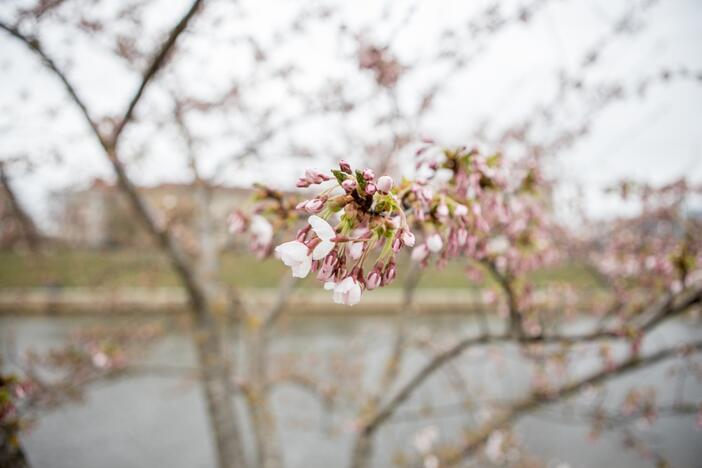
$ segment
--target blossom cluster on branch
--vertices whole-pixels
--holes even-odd
[[[292,270],[293,276],[303,278],[312,272],[333,294],[334,302],[353,305],[360,301],[363,292],[390,285],[397,275],[397,256],[406,248],[411,249],[411,259],[425,267],[433,260],[440,268],[453,258],[462,256],[474,263],[488,263],[505,275],[527,271],[557,258],[549,240],[554,227],[549,217],[547,191],[548,187],[534,163],[509,163],[500,154],[484,155],[474,148],[443,149],[427,143],[416,152],[416,176],[412,179],[404,178],[397,183],[388,175],[377,176],[371,168],[354,169],[344,160],[328,174],[309,169],[297,182],[297,187],[318,189],[313,197],[298,202],[268,188],[258,187],[256,194],[257,204],[251,217],[237,210],[229,218],[230,231],[234,233],[250,232],[252,240],[252,249],[262,255],[274,253]],[[302,218],[307,218],[307,224],[297,231],[296,237],[273,248],[273,232],[293,225]]]

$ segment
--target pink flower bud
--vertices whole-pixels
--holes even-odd
[[[321,265],[321,261],[319,260],[313,260],[311,264],[311,270],[312,272],[316,272],[319,270],[320,270]]]
[[[382,281],[382,277],[380,269],[373,269],[368,276],[366,283],[366,287],[369,291],[377,288],[381,285]]]
[[[383,286],[389,285],[395,279],[396,275],[396,264],[392,260],[387,266],[383,275],[382,282]]]
[[[375,176],[375,174],[373,170],[369,168],[365,168],[362,173],[364,180],[369,181],[370,181],[374,180]]]
[[[307,180],[303,178],[299,178],[296,184],[296,187],[301,188],[306,188],[310,186],[310,184]]]
[[[456,239],[459,246],[462,247],[465,245],[468,238],[468,231],[464,228],[459,228],[456,234]]]
[[[345,160],[340,160],[339,163],[339,167],[341,171],[346,173],[348,174],[352,174],[352,170],[350,164]]]
[[[355,260],[359,259],[363,253],[365,245],[363,242],[354,242],[348,247],[348,251],[351,258]]]
[[[428,237],[426,243],[428,249],[432,252],[437,253],[442,249],[443,245],[443,241],[441,237],[437,232]]]
[[[305,210],[306,206],[309,201],[308,200],[304,200],[302,201],[296,205],[295,210],[302,211],[300,210]]]
[[[379,178],[376,185],[378,190],[382,193],[386,193],[390,192],[393,187],[394,183],[392,178],[386,175],[384,175]]]
[[[307,213],[314,214],[321,212],[324,207],[325,201],[316,197],[305,204],[304,208]]]
[[[334,275],[334,268],[329,266],[328,266],[325,261],[321,266],[318,273],[317,278],[320,281],[329,281]]]
[[[418,262],[422,262],[429,256],[430,252],[428,248],[425,243],[423,243],[413,249],[411,256],[411,260]]]
[[[347,179],[343,181],[342,186],[346,192],[351,192],[356,188],[357,184],[355,180],[351,179]]]
[[[412,248],[415,244],[415,237],[413,233],[406,229],[402,231],[402,242],[406,245]]]
[[[228,229],[231,234],[238,234],[244,232],[246,228],[247,222],[246,217],[240,211],[236,210],[231,213],[228,218]]]
[[[465,205],[459,204],[457,204],[454,211],[454,215],[457,217],[462,217],[467,215],[468,213],[468,209]]]
[[[310,184],[319,184],[325,181],[330,180],[330,177],[318,171],[312,169],[308,169],[305,173],[305,180]]]
[[[365,190],[366,194],[371,195],[371,196],[374,195],[377,189],[375,184],[371,183],[368,183],[366,186]]]
[[[396,253],[402,248],[402,241],[401,237],[398,236],[393,240],[392,247],[393,252]]]
[[[296,240],[304,243],[305,240],[307,235],[310,230],[311,227],[312,226],[308,225],[298,230],[296,237]]]
[[[334,250],[325,257],[323,261],[323,265],[326,267],[333,268],[337,265],[338,261],[338,257],[336,251]]]

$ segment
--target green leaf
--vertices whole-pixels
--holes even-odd
[[[357,183],[358,183],[359,193],[363,194],[365,193],[366,183],[365,178],[364,180],[363,174],[360,170],[356,170],[355,172]]]
[[[337,180],[339,184],[342,184],[343,182],[346,178],[346,174],[345,173],[341,171],[336,169],[332,169],[332,171],[331,171]]]

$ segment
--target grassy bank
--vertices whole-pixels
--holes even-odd
[[[129,286],[150,287],[179,286],[178,279],[171,270],[165,257],[154,251],[116,250],[110,251],[58,250],[37,255],[13,251],[0,252],[0,288],[32,287],[54,285],[66,287],[124,287]],[[259,260],[249,255],[228,253],[222,257],[221,278],[224,283],[249,288],[274,287],[286,272],[286,268],[276,259]],[[482,286],[470,281],[463,272],[464,263],[457,261],[451,263],[443,270],[430,268],[424,273],[420,284],[421,288],[461,288]],[[537,286],[556,281],[572,283],[582,286],[594,286],[593,278],[582,268],[570,264],[534,272],[533,279]],[[317,287],[317,282],[312,278],[307,278],[303,287]],[[399,287],[402,283],[401,278],[392,287]],[[400,268],[401,276],[408,269]]]

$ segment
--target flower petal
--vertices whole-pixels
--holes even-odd
[[[311,269],[311,258],[307,256],[304,260],[292,266],[292,276],[299,278],[305,278],[309,273]]]
[[[355,283],[354,283],[353,287],[349,290],[347,300],[347,305],[352,306],[360,302],[361,294],[361,289],[359,284]]]
[[[286,266],[292,266],[292,265],[300,262],[308,253],[308,248],[302,243],[298,241],[290,241],[279,245],[275,248],[275,252],[279,254],[282,260]]]
[[[324,241],[328,241],[332,239],[336,234],[334,230],[329,223],[317,215],[313,215],[308,218],[308,221],[312,228],[319,238]]]
[[[325,257],[334,249],[336,243],[326,240],[324,240],[316,246],[312,253],[312,259],[317,260],[323,259]]]

